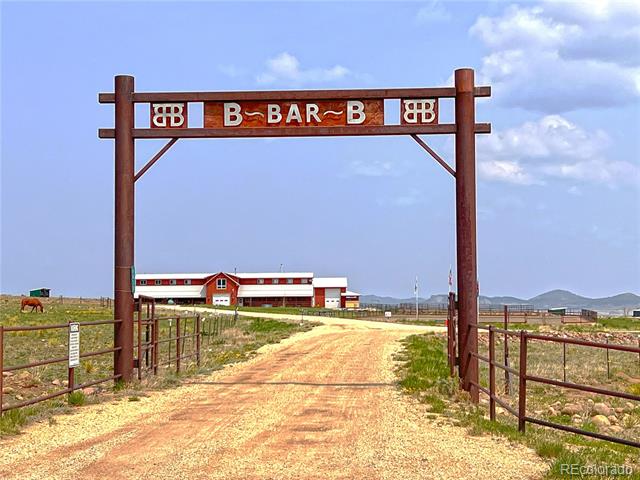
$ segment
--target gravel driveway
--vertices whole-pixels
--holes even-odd
[[[547,466],[529,450],[496,438],[467,436],[465,429],[427,419],[424,408],[395,388],[392,355],[399,347],[398,340],[410,333],[425,331],[426,327],[410,327],[345,320],[322,326],[261,349],[258,356],[175,389],[154,393],[138,402],[121,401],[79,408],[73,415],[58,416],[55,423],[42,422],[27,429],[23,435],[0,441],[0,478],[39,479],[121,479],[157,478],[162,479],[434,479],[514,479],[541,478]]]

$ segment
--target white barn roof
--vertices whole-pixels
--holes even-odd
[[[162,279],[203,279],[214,274],[211,273],[150,273],[148,274],[136,273],[136,280]]]
[[[239,278],[251,279],[256,278],[313,278],[313,272],[262,272],[260,273],[238,273],[236,274],[228,273],[228,275],[234,275]]]
[[[347,288],[347,277],[318,277],[313,279],[313,286],[317,288]]]

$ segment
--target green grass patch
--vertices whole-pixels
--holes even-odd
[[[69,394],[68,395],[68,403],[73,406],[80,406],[84,405],[86,401],[86,397],[82,391],[75,391]]]
[[[442,341],[433,335],[429,336],[420,336],[414,335],[409,337],[403,342],[405,350],[404,362],[401,367],[403,371],[403,377],[400,381],[400,386],[410,393],[425,391],[440,383],[445,382],[449,379],[449,370],[446,358],[442,354]]]
[[[0,418],[0,434],[5,435],[11,435],[19,433],[21,427],[24,426],[27,421],[27,412],[22,409],[15,409],[4,413]]]
[[[266,319],[262,319],[258,318],[253,320],[247,327],[247,331],[254,333],[288,332],[292,331],[296,329],[296,325],[294,324],[276,320]]]

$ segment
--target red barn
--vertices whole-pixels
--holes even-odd
[[[217,273],[173,274],[136,274],[136,295],[144,295],[153,297],[161,301],[171,300],[177,303],[204,303],[225,306],[281,306],[335,308],[359,308],[359,294],[347,291],[347,277],[314,277],[313,272],[293,272],[233,273],[219,272]]]

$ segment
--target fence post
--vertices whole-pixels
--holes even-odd
[[[141,322],[142,304],[140,303],[137,312],[137,371],[137,375],[139,382],[142,377],[142,370],[141,372],[142,364],[142,329],[141,331],[142,324]],[[140,298],[139,302],[142,302]]]
[[[607,378],[610,379],[610,360],[609,349],[608,347],[610,334],[606,334],[606,342],[607,346],[606,351],[607,373]]]
[[[493,326],[489,326],[489,383],[490,397],[489,401],[490,407],[490,420],[495,421],[496,417],[495,387],[495,341],[495,333],[493,329]]]
[[[518,429],[521,433],[525,433],[526,400],[526,376],[527,364],[527,333],[523,329],[520,333],[520,351],[519,374],[519,398],[518,421]]]
[[[504,304],[504,324],[503,326],[505,331],[504,338],[504,359],[505,367],[509,367],[509,347],[508,343],[509,337],[507,333],[508,329],[509,319],[508,306]],[[511,386],[510,373],[509,371],[505,369],[505,394],[510,395]],[[525,313],[525,324],[526,322],[526,311]]]
[[[4,326],[0,324],[0,418],[3,413],[3,392],[4,366],[3,362],[4,352]]]
[[[196,313],[196,330],[197,328],[196,335],[196,358],[197,366],[200,367],[200,363],[201,361],[200,357],[201,343],[201,322],[200,315]],[[204,321],[204,319],[201,320]]]
[[[566,374],[567,369],[566,362],[566,342],[563,342],[563,381],[565,382],[567,381]],[[565,333],[562,337],[566,339],[566,334]]]
[[[153,349],[152,355],[152,359],[153,369],[154,375],[157,375],[158,369],[158,346],[159,334],[158,330],[159,324],[158,320],[153,314],[152,318],[153,320],[152,327]]]
[[[180,318],[178,315],[176,318],[176,373],[180,373],[180,354],[181,356],[180,347]]]

